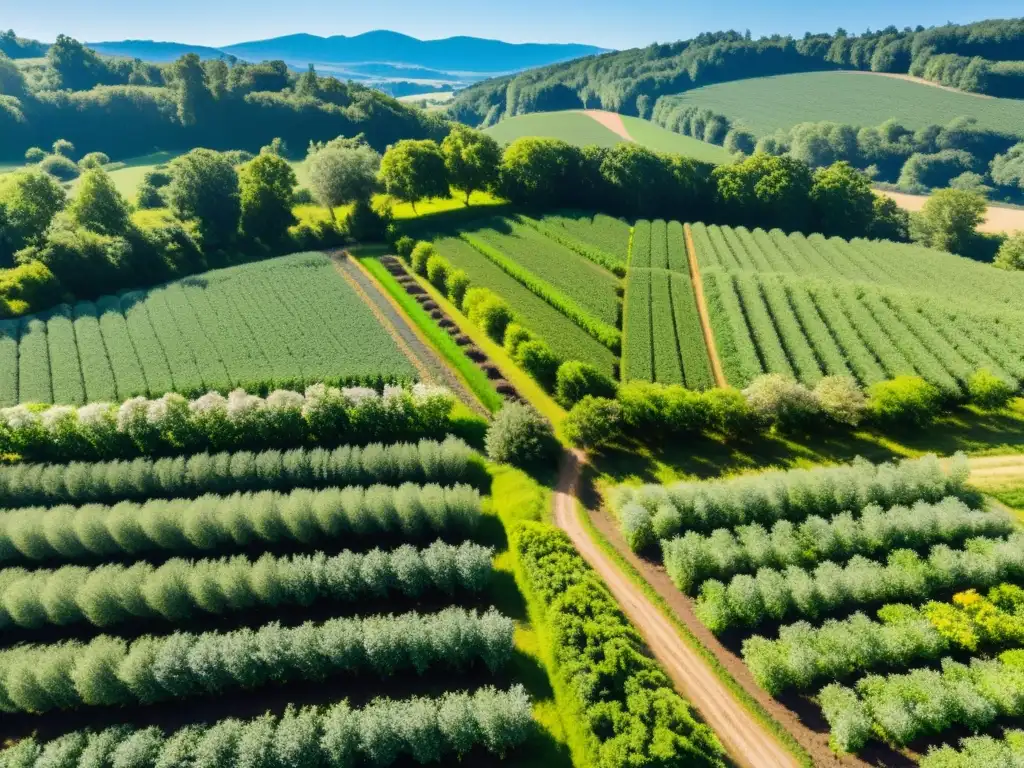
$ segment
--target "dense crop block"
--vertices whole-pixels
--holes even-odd
[[[623,348],[623,381],[653,381],[655,375],[652,330],[652,278],[653,272],[649,269],[637,269],[631,268],[628,272],[625,299],[624,335]]]
[[[733,530],[719,529],[707,536],[691,531],[680,537],[662,541],[663,558],[669,575],[678,588],[691,594],[708,578],[724,579],[742,573],[752,573],[763,567],[782,568],[792,565],[807,567],[826,560],[843,561],[855,555],[878,556],[901,546],[916,549],[938,543],[957,545],[972,537],[1009,535],[1016,527],[1009,515],[970,510],[960,499],[948,498],[937,504],[920,502],[911,507],[895,507],[885,510],[875,504],[863,509],[856,518],[847,511],[829,520],[813,515],[797,525],[787,520],[779,520],[768,530],[761,525],[740,526]]]
[[[270,491],[225,496],[205,496],[194,500],[148,501],[141,504],[126,502],[110,507],[95,505],[79,507],[30,508],[0,513],[0,563],[61,562],[157,552],[188,554],[224,551],[253,545],[298,542],[309,544],[327,537],[344,541],[372,540],[376,536],[401,534],[405,538],[423,538],[449,532],[467,534],[477,524],[480,513],[480,492],[461,484],[448,489],[438,485],[416,486],[410,483],[397,488],[385,486],[335,488],[319,491],[301,489],[286,494]]]
[[[41,712],[92,706],[133,705],[219,693],[231,689],[255,689],[269,684],[303,680],[316,681],[343,673],[368,673],[386,677],[399,673],[424,673],[429,670],[463,671],[480,662],[493,672],[505,665],[513,651],[513,622],[492,608],[483,614],[451,607],[433,615],[410,614],[339,619],[287,628],[271,623],[255,631],[246,629],[229,632],[140,637],[130,643],[104,635],[86,643],[72,641],[51,645],[26,645],[0,652],[0,712]]]
[[[562,532],[545,524],[523,523],[512,532],[510,545],[517,558],[517,577],[532,601],[541,607],[541,615],[535,617],[555,664],[556,695],[563,696],[572,713],[573,731],[579,733],[588,759],[605,768],[655,764],[667,766],[724,766],[724,753],[712,731],[694,719],[687,704],[675,691],[670,680],[645,651],[641,638],[622,614],[611,595]]]
[[[1017,765],[1024,761],[1024,731],[1007,729],[1001,739],[988,736],[968,737],[960,740],[960,751],[949,745],[945,745],[939,748],[930,750],[919,762],[920,768],[974,768],[980,765]]]
[[[581,239],[574,237],[569,230],[562,226],[520,215],[516,217],[516,221],[535,230],[549,240],[568,249],[619,277],[624,276],[626,267],[625,260]],[[575,225],[577,230],[588,225]],[[628,246],[628,226],[623,223],[627,230],[627,248]]]
[[[307,606],[318,600],[357,602],[400,595],[413,598],[432,593],[479,592],[487,586],[491,570],[491,549],[470,543],[455,546],[438,542],[421,551],[407,545],[393,551],[374,550],[363,555],[347,551],[329,558],[322,554],[277,558],[267,555],[253,562],[244,557],[194,561],[173,559],[156,568],[144,562],[130,566],[104,565],[94,569],[70,565],[53,571],[12,569],[0,570],[0,629],[86,623],[105,628],[138,619],[163,619],[174,623],[204,614],[217,615],[255,609],[267,610],[282,605]]]
[[[704,582],[695,612],[701,621],[717,634],[734,627],[753,628],[769,620],[777,621],[794,616],[812,618],[862,605],[899,601],[919,601],[951,588],[992,586],[1006,580],[1013,581],[1024,577],[1024,534],[1016,533],[1005,539],[970,539],[963,550],[954,550],[943,544],[933,547],[925,560],[911,550],[895,550],[890,553],[885,564],[868,560],[858,555],[842,566],[832,562],[823,562],[811,572],[792,565],[784,570],[760,569],[755,577],[744,575],[734,577],[727,585],[715,580]]]
[[[952,397],[961,397],[971,376],[983,367],[1016,388],[1024,382],[1024,279],[1019,275],[1002,275],[984,265],[946,253],[880,241],[828,239],[824,237],[694,224],[692,229],[711,322],[726,377],[732,385],[743,387],[762,372],[794,376],[811,387],[824,375],[854,375],[864,386],[901,375],[919,375]]]
[[[896,464],[872,464],[862,459],[841,467],[790,470],[724,480],[679,483],[672,485],[621,486],[614,491],[613,505],[629,542],[672,538],[688,530],[705,532],[752,523],[770,524],[780,520],[798,522],[812,515],[830,517],[849,510],[859,510],[873,504],[885,507],[913,504],[918,501],[937,502],[948,496],[963,494],[969,473],[965,457],[958,453],[947,475],[935,456],[903,460]]]
[[[503,298],[513,307],[517,319],[532,332],[545,341],[561,359],[592,363],[609,376],[614,374],[616,358],[612,351],[543,299],[528,289],[467,243],[459,238],[439,237],[434,242],[436,249],[456,267],[467,272],[472,286],[489,288]]]
[[[15,371],[21,381],[17,401],[78,405],[89,401],[123,399],[138,395],[158,396],[170,391],[196,395],[206,389],[241,387],[254,391],[314,382],[359,383],[412,378],[416,371],[362,300],[336,272],[329,258],[322,254],[299,254],[207,273],[149,291],[99,299],[96,305],[80,303],[71,313],[64,308],[44,316],[24,319]]]
[[[158,498],[193,497],[208,493],[229,494],[233,492],[380,484],[395,485],[407,482],[452,484],[470,479],[471,467],[479,461],[475,452],[461,440],[451,436],[440,442],[430,440],[389,445],[343,446],[334,449],[308,448],[278,451],[202,454],[160,459],[141,458],[130,461],[58,464],[20,464],[0,466],[0,495],[7,507],[38,505],[101,503]]]
[[[630,226],[624,221],[602,214],[564,213],[544,216],[540,221],[549,229],[562,230],[575,241],[591,247],[613,258],[616,263],[624,267],[629,258]]]
[[[16,404],[18,400],[18,373],[17,358],[18,354],[19,320],[0,320],[0,408]]]
[[[118,768],[186,765],[192,768],[225,768],[229,766],[318,766],[337,768],[364,764],[386,766],[405,756],[419,763],[452,762],[479,746],[500,758],[527,738],[533,726],[530,701],[524,688],[518,684],[506,692],[487,686],[472,693],[450,692],[434,698],[416,698],[404,700],[375,699],[361,709],[352,709],[346,700],[322,710],[310,707],[287,710],[280,719],[269,714],[249,721],[223,720],[210,725],[189,726],[169,735],[154,727],[139,729],[117,726],[101,731],[74,731],[53,741],[39,743],[33,736],[0,752],[0,764],[13,768],[41,767],[80,768],[102,765]]]
[[[942,733],[956,727],[965,727],[974,733],[985,729],[998,718],[1018,718],[1024,715],[1024,657],[1020,651],[1009,651],[998,660],[973,659],[968,666],[945,658],[940,669],[917,669],[905,674],[884,677],[871,675],[859,681],[855,690],[834,684],[823,689],[818,696],[831,730],[833,747],[845,751],[858,751],[870,738],[882,738],[901,747],[925,736]]]
[[[828,681],[843,680],[871,670],[898,669],[935,660],[953,651],[972,651],[1020,646],[1024,641],[1024,590],[1013,585],[1001,585],[992,589],[987,599],[972,590],[955,595],[952,603],[930,602],[919,608],[899,604],[886,606],[878,611],[879,623],[858,612],[846,620],[828,620],[818,629],[804,621],[780,628],[779,639],[772,641],[756,635],[743,642],[743,656],[759,685],[775,695],[789,688],[809,689]]]

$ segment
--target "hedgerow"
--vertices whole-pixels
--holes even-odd
[[[1024,730],[1006,730],[1001,740],[990,736],[978,736],[965,738],[960,741],[961,752],[948,745],[931,749],[919,762],[920,768],[976,768],[980,766],[1015,766],[1024,763]]]
[[[236,389],[226,398],[214,391],[192,401],[173,392],[153,401],[138,396],[118,406],[97,402],[82,407],[52,406],[42,410],[23,405],[0,409],[0,453],[16,454],[29,461],[97,460],[151,455],[277,447],[294,447],[316,443],[396,441],[443,435],[455,400],[446,388],[418,384],[409,389],[386,386],[382,394],[371,388],[338,388],[317,384],[302,393],[278,390],[263,398]]]
[[[807,689],[826,680],[839,681],[870,670],[906,668],[917,662],[932,661],[953,650],[977,651],[979,647],[1004,648],[1024,644],[1024,590],[1014,585],[1004,584],[991,589],[986,599],[973,590],[955,595],[951,603],[930,602],[918,608],[899,604],[888,605],[878,611],[879,623],[859,612],[844,620],[829,620],[817,629],[805,621],[781,627],[777,641],[755,636],[743,641],[743,657],[758,684],[774,696],[789,688]]]
[[[996,512],[974,511],[957,498],[948,498],[936,504],[918,502],[911,507],[899,506],[885,510],[877,505],[869,505],[856,517],[848,511],[829,519],[814,515],[797,524],[784,520],[777,521],[769,531],[760,524],[717,530],[706,536],[693,531],[661,543],[664,563],[672,582],[684,592],[691,593],[704,581],[711,578],[721,579],[742,573],[751,573],[763,567],[782,568],[792,565],[807,567],[825,560],[840,561],[856,555],[873,556],[899,548],[917,549],[936,543],[959,545],[968,538],[979,536],[995,537],[1012,533],[1017,524],[1007,515]]]
[[[534,617],[554,664],[556,695],[564,696],[590,759],[604,768],[657,764],[664,766],[725,766],[724,753],[712,730],[694,719],[688,705],[676,692],[670,680],[646,652],[642,641],[605,587],[561,531],[545,524],[526,522],[515,528],[510,535],[510,549],[515,553],[517,578],[530,603],[541,606],[542,614]]]
[[[270,623],[257,630],[245,629],[222,633],[177,633],[167,636],[143,636],[129,643],[104,634],[87,643],[72,641],[47,645],[26,645],[0,651],[0,711],[38,713],[83,707],[145,704],[301,680],[318,681],[340,673],[386,676],[439,669],[462,671],[481,661],[494,673],[510,659],[513,648],[513,622],[493,609],[482,614],[451,607],[433,615],[408,614],[337,619],[289,628]]]
[[[756,576],[738,575],[726,585],[714,579],[704,582],[696,606],[697,617],[716,635],[733,627],[753,628],[768,620],[781,620],[795,614],[801,617],[813,618],[860,605],[904,601],[922,601],[943,590],[987,586],[1024,577],[1024,533],[1016,533],[1006,539],[970,539],[963,550],[954,550],[943,544],[933,547],[925,560],[910,550],[894,550],[883,564],[856,555],[844,566],[831,562],[822,563],[811,572],[792,565],[784,570],[760,569]]]
[[[873,504],[885,507],[914,504],[919,501],[938,502],[945,496],[963,495],[969,472],[964,455],[956,454],[947,473],[934,455],[875,465],[861,458],[846,466],[769,472],[753,476],[706,482],[686,482],[668,486],[650,485],[635,487],[621,486],[615,490],[613,505],[630,546],[637,550],[688,530],[708,532],[721,527],[729,528],[748,523],[773,523],[778,520],[800,521],[812,514],[830,517],[846,510],[861,509]]]
[[[0,466],[0,492],[7,507],[69,503],[111,503],[123,500],[190,497],[209,493],[226,494],[242,491],[275,490],[380,484],[398,485],[405,482],[450,484],[469,479],[478,455],[460,439],[450,436],[441,442],[431,440],[387,445],[376,443],[365,446],[342,446],[334,449],[314,448],[192,455],[158,459],[140,458],[126,461],[56,464],[20,464]]]
[[[461,484],[447,489],[439,485],[417,486],[411,483],[398,487],[383,486],[335,488],[317,491],[298,489],[286,494],[269,491],[221,496],[208,495],[194,500],[151,500],[143,503],[123,502],[114,506],[88,505],[80,507],[27,508],[0,513],[0,564],[70,561],[158,552],[189,554],[221,551],[258,544],[312,543],[325,538],[372,541],[375,536],[401,534],[403,538],[420,538],[450,532],[466,536],[480,520],[480,496],[478,490]]]
[[[86,768],[97,765],[125,768],[188,766],[192,768],[221,768],[248,765],[289,766],[308,768],[327,766],[341,767],[368,764],[386,767],[405,755],[423,764],[462,757],[478,745],[500,758],[523,742],[533,727],[530,699],[521,684],[504,691],[488,686],[473,692],[449,692],[435,698],[420,697],[402,700],[376,698],[359,710],[351,707],[346,700],[323,709],[312,707],[290,708],[279,718],[269,714],[246,721],[227,719],[208,725],[192,725],[168,734],[155,727],[140,729],[118,726],[100,731],[74,731],[47,743],[30,737],[0,752],[0,764],[10,768]]]
[[[834,683],[820,691],[818,698],[832,731],[830,740],[835,751],[856,752],[872,738],[880,738],[898,746],[903,746],[925,736],[942,733],[955,727],[964,728],[975,733],[985,729],[999,717],[1021,717],[1024,713],[1024,652],[1008,650],[997,660],[972,659],[969,665],[958,663],[949,658],[943,659],[940,669],[915,669],[908,673],[885,677],[870,675],[860,680],[854,690]]]
[[[319,600],[354,602],[398,595],[414,599],[426,593],[479,592],[487,586],[491,571],[491,549],[470,543],[453,546],[439,541],[421,551],[407,544],[393,551],[374,550],[363,555],[347,551],[331,558],[322,553],[277,558],[267,553],[254,562],[242,556],[217,560],[170,560],[158,567],[142,562],[128,566],[108,564],[94,568],[67,566],[54,570],[25,571],[19,568],[0,570],[0,628],[36,628],[49,624],[63,626],[84,622],[104,628],[138,619],[162,619],[176,623],[203,614],[221,614],[286,605],[307,606]]]

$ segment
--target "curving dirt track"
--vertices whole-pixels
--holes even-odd
[[[716,733],[736,764],[745,768],[789,768],[799,765],[794,757],[755,721],[745,708],[735,699],[695,651],[684,643],[672,625],[636,585],[631,582],[594,542],[578,518],[575,496],[584,455],[578,451],[564,453],[554,496],[554,515],[556,524],[566,532],[580,553],[602,578],[623,610],[640,632],[654,655],[664,667],[680,691],[697,709],[705,721]]]

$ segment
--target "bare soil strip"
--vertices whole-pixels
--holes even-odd
[[[602,578],[625,613],[636,626],[653,654],[664,667],[680,691],[697,709],[722,742],[737,765],[747,768],[775,768],[798,766],[796,759],[753,719],[751,714],[738,702],[697,653],[680,638],[672,624],[644,594],[602,551],[589,535],[578,518],[575,495],[584,456],[579,452],[567,452],[563,458],[554,497],[554,513],[556,524],[565,531],[581,554]]]
[[[684,225],[686,246],[688,255],[691,281],[694,287],[696,302],[705,343],[709,356],[715,381],[717,387],[722,388],[727,387],[727,381],[718,355],[705,298],[703,283],[700,273],[690,225]]]
[[[634,142],[634,141],[624,123],[620,114],[603,110],[582,110],[582,113],[590,117],[628,142]]]
[[[987,233],[1010,233],[1016,231],[1024,231],[1024,209],[1013,208],[991,205],[987,208],[984,221],[979,225],[978,230]],[[884,195],[894,200],[900,207],[913,212],[920,211],[930,197],[926,195],[917,195],[885,190],[876,190],[876,194]]]

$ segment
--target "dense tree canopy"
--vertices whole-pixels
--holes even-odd
[[[978,225],[984,220],[986,205],[984,198],[975,193],[954,189],[946,189],[935,193],[928,199],[915,223],[918,229],[917,239],[929,246],[954,253],[965,254],[969,253]]]
[[[83,176],[74,198],[69,207],[69,213],[73,221],[80,226],[100,234],[115,236],[124,235],[130,227],[130,210],[127,203],[117,190],[107,173],[101,169],[97,168],[87,171]]]
[[[328,209],[332,218],[336,207],[352,202],[369,200],[377,186],[377,176],[381,162],[380,155],[363,142],[349,143],[338,144],[332,143],[311,153],[307,162],[312,192],[317,201]]]
[[[489,136],[461,125],[454,125],[450,134],[443,141],[441,145],[450,184],[464,193],[467,204],[473,191],[493,188],[497,182],[497,171],[501,158],[501,149],[496,141]]]
[[[244,236],[270,244],[280,240],[286,235],[288,228],[297,222],[292,211],[293,194],[296,183],[296,174],[287,161],[268,151],[243,166],[240,172],[240,230]]]
[[[171,181],[167,191],[167,198],[174,215],[185,221],[195,221],[205,243],[212,247],[221,247],[229,243],[237,231],[240,213],[240,194],[238,174],[232,164],[221,154],[207,149],[196,149],[175,159],[171,165]]]
[[[403,140],[390,147],[381,160],[380,177],[388,194],[399,201],[411,203],[414,211],[417,201],[437,197],[446,197],[450,194],[445,157],[436,143],[429,140]]]
[[[38,171],[23,171],[0,177],[0,220],[4,224],[0,229],[0,267],[12,266],[14,254],[21,249],[41,241],[52,219],[66,205],[66,193],[51,175]]]

